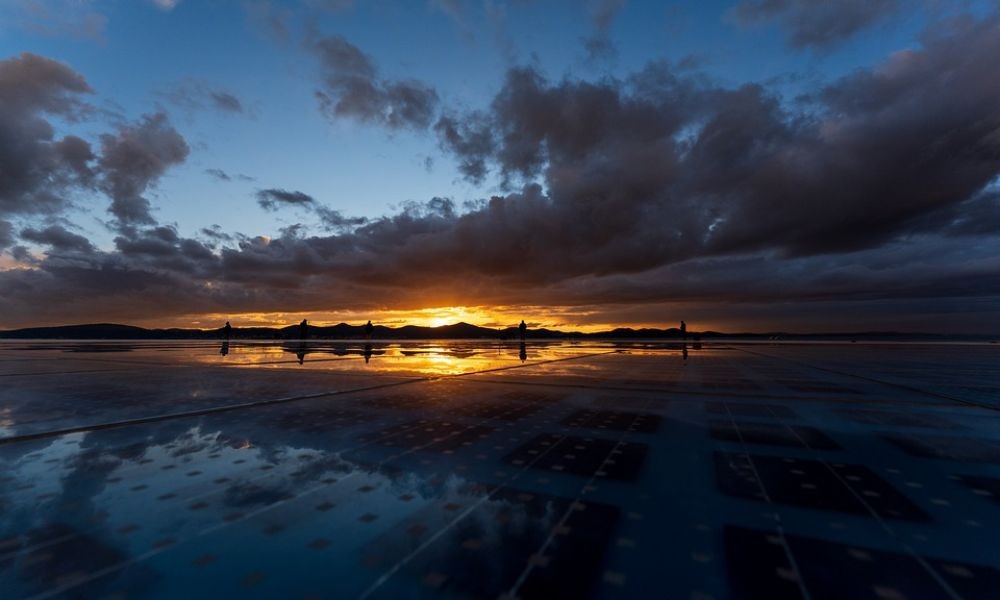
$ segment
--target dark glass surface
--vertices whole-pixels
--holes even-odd
[[[994,346],[841,344],[706,344],[684,355],[679,345],[580,342],[516,345],[481,342],[386,343],[232,344],[174,343],[0,343],[0,598],[132,598],[480,598],[996,598],[1000,519],[1000,400],[1000,356]]]

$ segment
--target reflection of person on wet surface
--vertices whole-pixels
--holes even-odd
[[[522,342],[525,340],[527,327],[525,322],[522,320],[518,328],[520,336],[520,338]]]
[[[364,330],[365,334],[367,340],[371,340],[374,328],[370,319],[365,326]]]
[[[682,337],[685,341],[687,338],[687,329],[685,321],[682,320],[680,323],[680,331],[682,335]]]
[[[307,352],[308,324],[306,319],[303,319],[299,326],[299,332],[300,342],[296,354],[300,365],[304,363],[304,358]]]
[[[372,344],[365,344],[364,349],[363,356],[366,364],[368,364],[372,355]]]
[[[223,356],[227,356],[229,352],[229,341],[231,337],[231,333],[232,329],[231,325],[228,320],[222,330],[224,337],[224,341],[220,349],[220,354]]]
[[[519,357],[521,361],[521,362],[525,362],[527,357],[526,346],[526,344],[522,341],[520,344],[520,348]]]
[[[687,362],[688,356],[688,348],[686,342],[684,342],[683,345],[682,350],[683,360]]]

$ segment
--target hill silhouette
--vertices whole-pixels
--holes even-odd
[[[205,330],[177,328],[151,329],[121,324],[100,323],[46,327],[39,327],[0,331],[0,339],[157,340],[217,340],[224,337],[222,328]],[[890,341],[948,341],[952,340],[993,341],[998,337],[994,334],[972,335],[953,335],[899,332],[807,333],[764,332],[760,333],[731,333],[711,331],[688,331],[688,340],[701,339],[791,340]],[[460,322],[454,324],[435,327],[407,325],[396,328],[380,325],[374,325],[373,338],[381,340],[519,339],[517,327],[493,329]],[[607,331],[585,333],[573,331],[542,329],[528,329],[526,336],[530,340],[581,339],[679,340],[684,337],[678,328],[617,328]],[[231,334],[232,340],[281,340],[296,339],[300,333],[298,324],[282,327],[233,327]],[[348,340],[365,338],[364,326],[341,323],[333,326],[309,326],[309,338],[319,340]]]

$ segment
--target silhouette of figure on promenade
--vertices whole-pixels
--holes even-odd
[[[524,342],[521,342],[520,345],[519,357],[522,363],[526,361],[527,358],[526,345]]]
[[[682,335],[682,337],[685,341],[687,338],[687,327],[685,321],[682,320],[680,324],[680,331]]]
[[[299,325],[299,340],[303,340],[307,339],[308,335],[308,324],[306,319],[303,319]]]
[[[523,319],[518,327],[520,338],[523,342],[525,339],[527,327]]]
[[[228,356],[230,343],[228,340],[228,336],[227,335],[227,339],[221,344],[220,355],[224,356]]]
[[[372,323],[369,319],[364,328],[365,334],[367,340],[371,340],[374,328]]]
[[[365,344],[364,349],[363,356],[366,364],[368,364],[372,355],[372,344]]]
[[[231,325],[229,321],[227,321],[223,329],[224,337],[227,342],[231,337],[232,329]]]

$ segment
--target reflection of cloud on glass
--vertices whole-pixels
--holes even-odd
[[[535,596],[541,591],[553,592],[547,586],[556,585],[566,597],[581,597],[596,574],[620,512],[616,507],[590,502],[585,504],[568,499],[506,487],[492,487],[453,477],[441,489],[433,504],[409,516],[401,523],[366,545],[361,554],[381,564],[403,564],[402,570],[409,578],[420,580],[430,572],[447,582],[450,590],[476,597],[502,596],[514,581],[525,586],[525,596]],[[546,557],[568,555],[570,560],[553,560],[542,570],[532,574],[527,560],[541,547],[550,549]],[[435,532],[435,542],[416,555],[410,554],[414,545],[426,539],[427,532]],[[467,513],[463,519],[455,522],[454,514],[440,506],[453,507]],[[558,529],[559,535],[549,540],[550,533]],[[563,546],[557,554],[551,550],[558,546]]]

